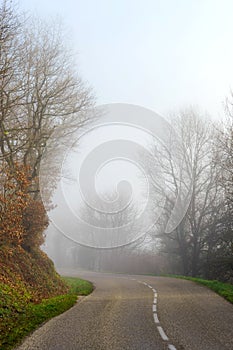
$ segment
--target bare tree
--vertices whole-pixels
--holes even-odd
[[[160,237],[163,249],[168,253],[176,256],[180,259],[182,268],[182,273],[196,276],[200,271],[201,266],[200,262],[206,249],[206,237],[211,221],[212,215],[219,210],[222,205],[221,194],[219,183],[220,172],[218,167],[216,167],[214,162],[216,155],[213,147],[214,129],[211,123],[207,120],[203,120],[197,113],[192,110],[186,110],[180,114],[180,116],[172,120],[172,124],[179,138],[179,144],[174,147],[176,140],[172,139],[169,145],[154,149],[154,163],[159,166],[160,176],[164,179],[158,183],[158,171],[154,171],[154,168],[149,167],[149,172],[155,195],[155,199],[158,195],[163,195],[165,199],[164,212],[161,218],[159,237]],[[172,232],[166,232],[166,222],[171,214],[179,196],[180,186],[185,188],[186,184],[191,185],[191,190],[190,203],[182,220]],[[176,153],[174,156],[174,148]]]
[[[59,133],[56,133],[57,143],[64,141],[65,137],[84,125],[90,118],[88,111],[93,105],[93,98],[89,89],[85,85],[79,76],[72,57],[72,53],[65,47],[60,27],[54,23],[48,23],[38,20],[26,20],[22,23],[19,17],[10,6],[6,0],[1,10],[1,28],[4,28],[1,39],[2,43],[0,52],[1,66],[1,93],[0,97],[1,105],[1,117],[0,121],[1,139],[1,159],[6,161],[13,170],[16,161],[21,161],[26,165],[30,166],[30,175],[32,179],[37,179],[41,158],[49,138],[51,138],[55,130],[59,127]],[[39,192],[38,182],[34,180],[34,185],[31,190],[36,198]]]
[[[23,123],[16,114],[17,109],[20,107],[23,96],[22,87],[22,83],[19,77],[20,65],[20,58],[22,50],[21,43],[21,34],[22,26],[19,19],[14,10],[8,1],[3,1],[0,10],[0,44],[0,117],[0,150],[1,148],[0,160],[6,160],[13,167],[15,154],[19,149],[16,143],[17,138],[21,139],[21,134],[24,129]]]
[[[34,225],[34,231],[32,220],[45,222],[46,214],[41,200],[38,175],[42,157],[48,144],[48,141],[52,139],[57,146],[66,143],[70,135],[90,121],[92,114],[88,113],[93,106],[94,102],[92,95],[79,76],[73,61],[71,52],[67,49],[63,41],[61,28],[53,23],[48,23],[38,20],[30,20],[18,14],[11,1],[3,0],[0,9],[0,168],[2,180],[7,171],[13,174],[17,183],[17,169],[24,169],[25,175],[28,179],[30,184],[25,191],[31,195],[28,205],[23,214],[24,228],[28,234],[24,236],[28,238],[30,233],[30,245],[35,244],[31,236],[38,226]],[[46,191],[49,198],[51,194],[57,178],[56,162],[47,170],[53,181],[46,180]],[[0,181],[0,189],[4,191],[4,181]],[[42,210],[39,216],[39,206]]]
[[[224,281],[233,282],[233,128],[232,97],[231,93],[231,99],[227,100],[226,109],[227,117],[218,127],[218,133],[216,143],[218,157],[216,157],[216,164],[220,169],[221,172],[220,183],[221,190],[223,194],[223,205],[220,210],[213,213],[212,218],[212,225],[207,237],[208,243],[208,252],[206,266],[206,273],[209,278],[219,278]]]

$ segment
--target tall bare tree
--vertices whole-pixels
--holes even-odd
[[[33,232],[37,230],[39,221],[45,222],[46,215],[41,201],[38,176],[41,163],[42,155],[45,150],[49,140],[53,138],[57,145],[64,143],[73,132],[87,123],[92,115],[88,112],[93,106],[94,101],[90,89],[86,87],[79,75],[70,51],[66,47],[63,40],[61,28],[53,22],[47,23],[40,20],[31,20],[19,14],[10,0],[5,0],[1,2],[0,13],[0,174],[3,180],[6,173],[6,167],[8,173],[15,174],[15,179],[17,183],[17,172],[20,167],[25,171],[29,181],[26,192],[30,194],[30,201],[23,214],[24,229],[28,232],[27,240],[27,250],[34,241],[32,237]],[[47,191],[50,196],[54,183],[47,181]],[[47,172],[53,172],[52,179],[56,178],[55,169],[50,167]],[[0,190],[4,192],[4,181],[0,180]],[[32,219],[36,223],[32,231]],[[34,214],[38,213],[40,207],[40,218]]]
[[[33,20],[25,19],[23,23],[8,1],[4,1],[2,7],[0,16],[2,32],[0,57],[1,63],[1,93],[0,97],[1,105],[1,117],[0,121],[1,139],[1,159],[6,161],[13,168],[15,162],[19,160],[31,167],[31,179],[38,177],[40,161],[47,142],[59,125],[60,132],[55,136],[61,138],[84,125],[89,120],[90,114],[86,112],[93,106],[93,98],[89,89],[85,85],[79,76],[72,57],[72,53],[65,47],[60,27],[54,23],[47,23],[40,20]],[[38,186],[31,190],[38,194]]]
[[[186,110],[180,114],[180,116],[172,120],[172,124],[179,138],[178,146],[174,147],[176,140],[171,138],[170,145],[162,146],[154,149],[154,160],[148,164],[157,164],[157,168],[149,168],[149,173],[154,190],[155,196],[163,195],[165,199],[164,209],[164,213],[161,219],[162,223],[159,236],[161,240],[163,249],[169,253],[179,258],[182,267],[181,271],[185,274],[191,274],[195,276],[200,273],[201,265],[200,261],[205,253],[206,247],[206,237],[211,221],[213,214],[219,210],[222,205],[220,188],[219,183],[220,172],[218,167],[216,167],[214,161],[216,156],[213,148],[214,128],[208,120],[203,120],[197,113],[192,110]],[[191,193],[189,206],[182,220],[172,232],[167,233],[165,223],[169,218],[175,205],[177,205],[177,199],[181,186],[185,186],[190,186]],[[158,168],[163,181],[158,181]]]
[[[208,257],[206,265],[206,273],[208,278],[219,278],[224,281],[233,282],[233,124],[232,101],[232,94],[227,102],[226,107],[226,119],[222,121],[220,125],[218,125],[218,133],[216,143],[216,147],[218,150],[218,156],[216,159],[216,165],[221,169],[220,185],[223,195],[223,204],[222,209],[212,215],[212,226],[208,236]]]

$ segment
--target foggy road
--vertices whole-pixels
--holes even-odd
[[[92,294],[82,299],[70,310],[48,322],[36,331],[17,349],[22,350],[44,349],[55,350],[65,349],[96,350],[127,350],[150,350],[154,349],[161,350],[233,350],[233,306],[211,291],[204,287],[189,281],[163,277],[118,275],[75,271],[63,271],[61,273],[71,276],[79,276],[93,282],[96,288]]]

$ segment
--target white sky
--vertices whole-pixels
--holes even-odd
[[[196,105],[216,117],[222,113],[222,104],[233,85],[233,0],[65,0],[19,0],[19,7],[24,10],[35,12],[43,17],[59,15],[72,35],[74,47],[78,54],[77,58],[82,77],[90,83],[96,94],[98,103],[125,102],[144,106],[152,109],[165,116],[170,112],[190,105]]]

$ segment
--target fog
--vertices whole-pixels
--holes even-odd
[[[83,117],[82,107],[77,114],[77,119],[89,121],[75,131],[71,128],[74,121],[72,113],[68,122],[57,128],[48,143],[42,159],[40,174],[40,191],[50,221],[43,248],[59,267],[68,266],[77,268],[124,272],[181,273],[215,278],[223,270],[228,280],[230,267],[232,236],[224,226],[226,221],[230,226],[231,214],[229,199],[233,197],[228,184],[231,177],[230,162],[232,151],[228,146],[231,135],[232,106],[233,50],[230,44],[233,32],[231,14],[233,9],[231,1],[149,1],[145,3],[130,0],[116,2],[102,1],[49,1],[22,0],[21,4],[26,11],[31,10],[48,19],[48,25],[54,26],[61,16],[66,31],[62,37],[75,70],[84,78],[79,88],[84,87],[87,97],[91,91],[100,107],[83,112],[91,114]],[[73,131],[64,132],[65,125]],[[53,23],[50,18],[58,15]],[[70,101],[67,96],[66,105]]]
[[[163,1],[155,0],[140,1],[124,0],[116,1],[101,0],[97,2],[93,0],[67,0],[66,2],[54,0],[47,1],[27,0],[21,0],[20,3],[26,11],[31,11],[45,18],[61,18],[67,32],[65,39],[77,54],[75,59],[80,72],[84,78],[94,89],[98,104],[118,102],[137,104],[147,107],[164,115],[189,105],[200,106],[201,110],[206,111],[216,119],[223,114],[223,103],[232,86],[233,70],[232,62],[233,58],[233,49],[231,44],[233,29],[232,17],[233,5],[232,0],[167,0]]]
[[[174,137],[171,152],[172,162],[181,162],[177,157],[179,139],[169,122],[152,111],[138,106],[123,104],[114,104],[97,107],[95,111],[98,118],[88,126],[69,137],[63,150],[58,147],[56,138],[55,146],[50,145],[50,156],[44,157],[41,172],[41,189],[43,195],[43,179],[47,182],[52,173],[51,169],[57,168],[59,173],[52,199],[52,209],[49,201],[48,210],[50,224],[46,232],[46,242],[43,248],[54,261],[57,267],[67,267],[120,272],[160,273],[166,267],[166,258],[159,252],[160,240],[156,238],[162,228],[169,232],[174,230],[179,224],[186,212],[186,207],[189,202],[189,180],[186,176],[185,188],[181,183],[176,194],[179,205],[174,204],[164,228],[164,220],[161,219],[165,214],[166,199],[170,190],[166,180],[166,173],[160,164],[154,158],[154,146],[157,154],[160,148],[165,146],[170,147],[170,138]],[[150,176],[151,169],[156,177],[157,190]],[[180,175],[180,180],[184,178],[184,172]],[[59,159],[55,156],[54,152],[59,154]],[[43,200],[46,206],[46,195]]]

